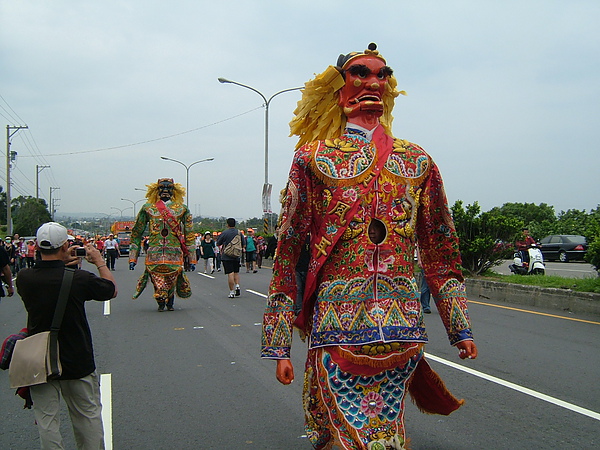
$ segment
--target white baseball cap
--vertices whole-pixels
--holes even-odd
[[[67,229],[59,223],[53,222],[48,222],[39,227],[36,234],[37,243],[40,248],[48,250],[59,248],[68,240],[68,236]]]

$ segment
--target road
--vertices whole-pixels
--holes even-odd
[[[130,298],[141,267],[132,272],[126,269],[126,261],[119,259],[115,275],[119,285],[119,296],[108,304],[92,302],[86,307],[93,334],[98,370],[102,377],[107,449],[311,449],[304,433],[301,400],[304,345],[297,337],[292,350],[297,379],[291,386],[281,386],[274,378],[275,362],[259,359],[260,326],[270,272],[266,267],[255,274],[242,273],[242,297],[228,300],[226,278],[221,272],[210,275],[190,273],[193,295],[189,300],[176,299],[176,311],[158,313],[149,289],[137,301]],[[533,309],[510,308],[489,302],[472,301],[469,306],[480,356],[477,360],[461,361],[455,349],[449,346],[437,311],[426,317],[430,341],[427,347],[430,363],[457,397],[467,400],[463,407],[448,417],[421,414],[409,400],[406,404],[406,426],[412,449],[579,449],[600,447],[600,385],[598,379],[600,364],[600,318]],[[0,370],[0,449],[39,449],[32,411],[22,409],[22,403],[8,387],[8,373]],[[18,296],[0,302],[0,336],[4,337],[23,327],[26,316]],[[68,448],[75,448],[68,418],[63,414],[63,432]]]
[[[545,261],[544,264],[546,268],[546,275],[550,275],[573,278],[582,278],[597,277],[598,274],[592,265],[585,262],[575,261],[566,263]],[[492,270],[503,275],[512,275],[508,266],[513,263],[513,260],[504,260],[502,264],[493,268]]]

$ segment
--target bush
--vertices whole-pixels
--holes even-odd
[[[513,243],[516,235],[523,225],[522,221],[504,215],[498,211],[493,211],[481,213],[480,205],[476,202],[463,208],[463,202],[459,200],[455,202],[451,209],[455,226],[460,242],[460,250],[463,268],[471,275],[477,275],[499,264],[505,259],[510,257],[513,252]]]
[[[589,244],[587,253],[585,258],[587,262],[593,265],[596,270],[600,276],[600,236],[596,236],[590,244]]]

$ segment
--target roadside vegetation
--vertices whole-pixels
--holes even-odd
[[[579,292],[583,292],[600,293],[600,277],[576,278],[570,278],[557,276],[541,275],[529,275],[525,276],[519,275],[501,275],[490,270],[483,273],[476,278],[508,283],[532,286],[536,286],[545,288],[568,289]]]
[[[34,235],[36,231],[42,224],[51,220],[51,215],[44,199],[39,199],[29,196],[20,196],[11,199],[11,215],[13,226],[13,232],[22,236],[29,236]],[[6,235],[7,227],[6,223],[7,219],[6,194],[0,185],[0,225],[0,234]]]
[[[477,201],[465,207],[460,199],[450,208],[460,242],[460,251],[464,269],[470,277],[486,273],[504,260],[512,257],[515,241],[519,240],[523,228],[527,227],[534,239],[540,240],[546,236],[554,234],[581,235],[585,237],[589,245],[586,261],[593,265],[598,272],[600,268],[600,205],[589,212],[573,209],[555,214],[553,207],[543,203],[539,205],[527,203],[507,203],[500,207],[495,207],[483,213]],[[516,277],[520,280],[528,277]]]

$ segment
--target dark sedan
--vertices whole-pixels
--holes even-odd
[[[540,241],[542,254],[545,260],[558,260],[562,262],[567,262],[573,260],[583,260],[587,251],[588,245],[584,236],[576,235],[552,235],[544,238]]]

